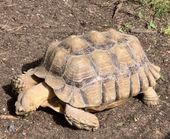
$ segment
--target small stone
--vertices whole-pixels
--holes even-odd
[[[16,130],[14,123],[11,123],[7,128],[8,131],[11,132],[15,132]]]
[[[23,133],[21,134],[25,136],[27,134],[25,132],[21,132]]]
[[[3,61],[7,61],[7,58],[2,58]]]
[[[4,113],[6,110],[6,108],[3,108]]]
[[[84,27],[86,26],[86,22],[84,21],[80,21],[80,25]]]
[[[117,122],[116,126],[119,127],[123,126],[124,123],[122,122],[118,123]]]
[[[101,125],[101,127],[106,128],[107,127],[106,124],[102,124],[104,125]]]
[[[139,119],[140,118],[134,117],[134,121],[137,122]]]
[[[163,113],[161,112],[158,113],[162,116],[163,116]]]

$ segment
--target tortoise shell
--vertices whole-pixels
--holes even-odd
[[[160,77],[159,72],[160,69],[156,66],[149,62],[143,50],[139,41],[136,37],[118,32],[112,29],[104,32],[92,31],[86,34],[78,36],[73,35],[60,42],[56,41],[50,44],[48,48],[42,65],[34,69],[34,75],[40,78],[43,78],[48,85],[53,89],[58,99],[75,107],[82,108],[97,106],[110,103],[121,99],[125,99],[131,96],[135,96],[150,86],[155,86],[156,82],[155,80]]]

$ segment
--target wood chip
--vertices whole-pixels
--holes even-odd
[[[0,115],[0,119],[3,120],[14,120],[19,119],[17,117],[10,115]]]
[[[23,28],[23,25],[17,27],[13,27],[6,24],[0,24],[0,30],[10,32],[16,32],[22,28]]]

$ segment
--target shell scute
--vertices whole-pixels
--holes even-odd
[[[107,103],[115,101],[117,96],[116,93],[115,83],[115,79],[110,79],[103,81],[103,90],[104,98],[103,99],[104,103]]]
[[[117,81],[117,89],[118,95],[118,99],[125,99],[129,97],[130,97],[130,76],[128,75],[122,75],[118,77],[116,83]]]
[[[95,69],[99,76],[104,77],[111,75],[114,73],[114,69],[115,69],[114,65],[113,65],[111,56],[106,52],[108,51],[96,50],[91,53],[91,57],[95,66]]]
[[[82,83],[83,82],[87,82],[85,81],[93,78],[95,78],[96,74],[95,71],[91,65],[91,64],[87,56],[83,55],[79,56],[72,56],[67,62],[64,74],[65,80],[70,81],[70,83],[77,82],[75,83],[80,83],[80,87]]]
[[[131,90],[131,95],[134,96],[138,95],[138,94],[140,91],[140,82],[138,73],[135,73],[131,75],[130,80],[130,85],[131,89],[130,92]]]
[[[125,43],[119,43],[110,49],[111,53],[115,55],[117,58],[117,62],[118,60],[119,64],[126,65],[127,66],[134,65],[134,61],[131,55],[128,51],[127,48],[127,44]]]
[[[98,105],[102,104],[102,85],[100,81],[97,81],[93,83],[87,85],[82,88],[81,87],[82,95],[84,99],[88,105],[89,106],[100,106]]]

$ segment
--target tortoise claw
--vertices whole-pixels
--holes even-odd
[[[159,98],[147,99],[149,98],[145,99],[145,97],[143,100],[146,105],[151,107],[159,104]]]
[[[78,128],[79,129],[91,130],[94,131],[99,128],[99,123],[98,119],[95,115],[88,112],[86,112],[83,110],[76,108],[73,107],[69,105],[66,105],[65,112],[65,116],[66,120],[71,124],[69,125],[72,125]]]

